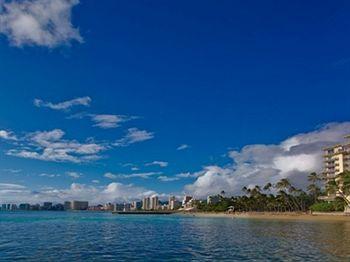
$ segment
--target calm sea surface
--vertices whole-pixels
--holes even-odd
[[[271,261],[350,261],[350,222],[301,222],[222,218],[205,218],[174,216],[120,216],[107,213],[41,212],[0,212],[0,261],[12,261],[16,260],[33,261],[136,261],[235,261],[240,260]]]

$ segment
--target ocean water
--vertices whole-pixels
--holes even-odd
[[[176,261],[324,261],[350,261],[350,222],[328,222],[290,221],[220,218],[203,218],[187,216],[132,216],[113,215],[109,213],[76,212],[0,212],[0,261]]]

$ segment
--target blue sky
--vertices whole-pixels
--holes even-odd
[[[11,191],[15,200],[30,197],[35,201],[41,201],[44,197],[56,200],[73,197],[94,195],[93,200],[125,200],[152,193],[181,195],[186,192],[201,196],[223,189],[236,194],[242,184],[261,183],[283,177],[290,177],[303,187],[303,174],[320,167],[320,152],[314,147],[339,142],[344,134],[350,133],[349,115],[350,23],[350,4],[346,1],[324,2],[312,1],[223,1],[219,3],[211,1],[139,1],[49,0],[6,1],[0,0],[0,131],[0,154],[0,193]],[[267,171],[265,160],[261,164],[262,150],[270,157]],[[284,160],[290,161],[293,156],[297,167],[286,167]],[[79,148],[86,146],[94,152],[79,152]],[[282,146],[292,141],[293,148]],[[49,16],[36,12],[43,9]],[[300,145],[305,151],[295,150]]]

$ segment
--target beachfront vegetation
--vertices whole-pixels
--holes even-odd
[[[346,171],[333,178],[334,179],[329,179],[327,183],[326,184],[326,189],[327,193],[332,195],[336,195],[342,199],[349,207],[350,205],[350,199],[349,201],[350,195],[350,171]]]
[[[309,185],[306,187],[307,191],[297,188],[286,178],[282,179],[275,184],[269,183],[262,187],[258,185],[254,187],[243,187],[242,192],[243,194],[239,196],[226,197],[222,192],[218,195],[219,201],[209,204],[204,201],[197,204],[197,208],[202,211],[213,212],[221,212],[226,211],[230,208],[238,212],[302,212],[313,211],[324,212],[343,211],[344,207],[347,202],[346,196],[350,194],[350,172],[346,172],[338,176],[337,180],[328,180],[324,186],[325,179],[314,172],[308,176]],[[341,197],[331,202],[319,200],[321,196],[325,196],[333,193],[338,195],[340,190]]]
[[[314,205],[315,193],[309,194],[301,190],[296,188],[290,183],[288,179],[283,179],[274,185],[270,183],[266,184],[264,187],[256,186],[252,188],[244,187],[242,190],[244,194],[240,196],[236,196],[228,198],[221,195],[219,195],[220,201],[214,204],[200,203],[197,208],[204,211],[213,211],[217,212],[226,211],[231,206],[233,206],[235,211],[242,212],[249,212],[253,211],[260,212],[264,211],[277,212],[297,212],[295,211],[306,212],[313,203]],[[271,191],[275,190],[275,194]]]
[[[321,201],[323,202],[318,202],[314,204],[310,207],[310,210],[313,212],[343,212],[345,204],[343,199],[341,198],[336,198],[335,201],[327,202]]]

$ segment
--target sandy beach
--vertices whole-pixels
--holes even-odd
[[[292,220],[315,221],[323,221],[327,222],[338,221],[350,222],[350,215],[345,215],[341,212],[329,213],[315,213],[311,214],[305,213],[283,213],[261,212],[249,212],[228,214],[226,213],[197,212],[192,212],[190,213],[182,213],[180,214],[186,216],[203,217],[207,217],[228,218],[251,219],[257,219],[280,220]]]

